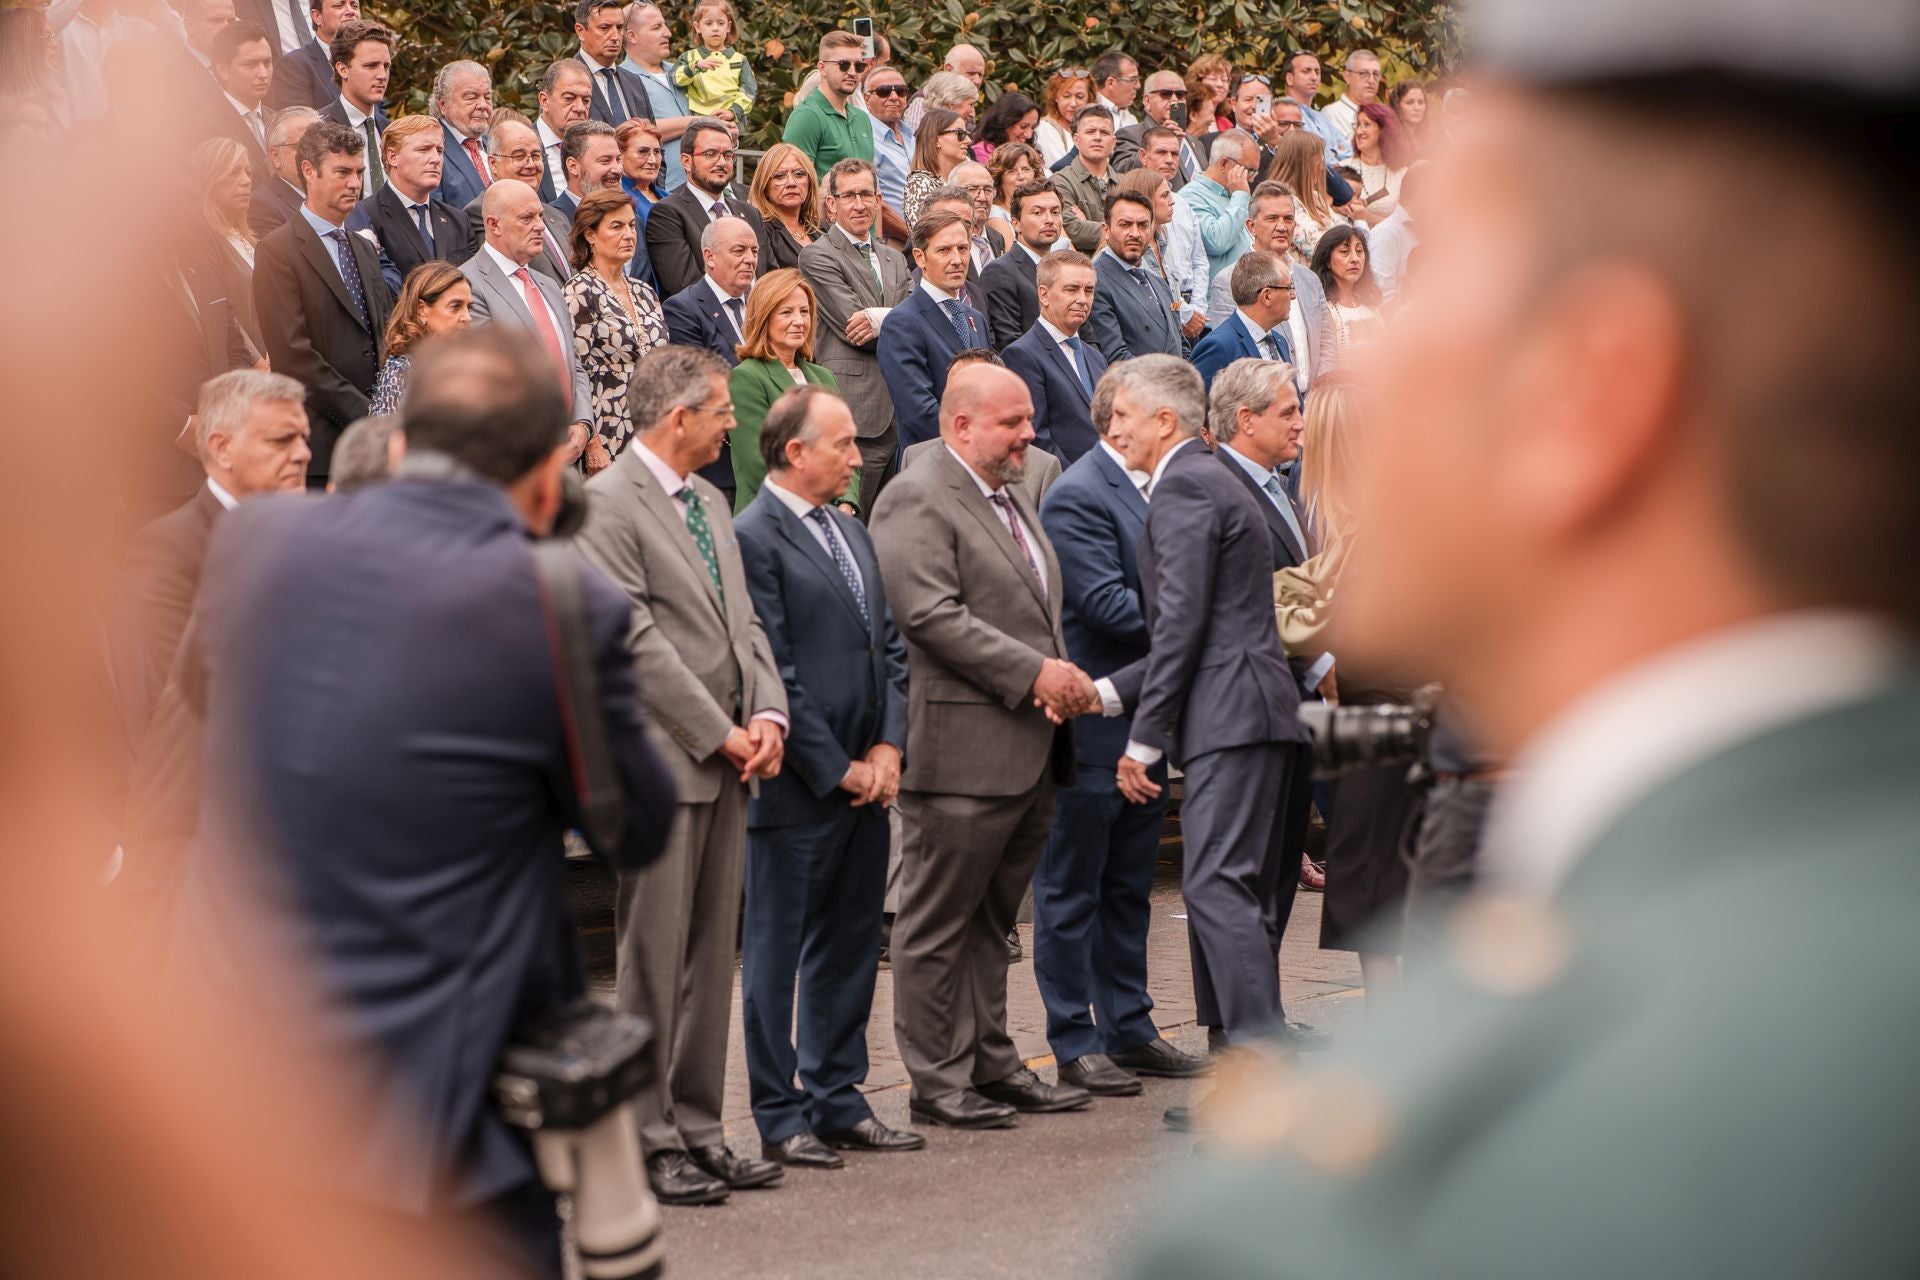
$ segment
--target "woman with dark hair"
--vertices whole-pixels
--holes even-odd
[[[433,259],[413,269],[406,278],[391,313],[383,339],[386,360],[379,373],[370,401],[369,415],[398,413],[410,371],[412,350],[424,339],[467,330],[471,322],[472,287],[458,267]]]
[[[1012,192],[1020,187],[1041,179],[1045,174],[1039,152],[1029,144],[1009,141],[999,146],[987,166],[994,188],[994,200],[989,213],[988,225],[995,228],[1010,246],[1014,243],[1013,219],[1010,212]]]
[[[1402,180],[1411,160],[1411,148],[1398,118],[1390,107],[1371,102],[1359,108],[1352,137],[1354,160],[1360,176],[1365,207],[1362,216],[1370,226],[1382,221],[1396,209]]]
[[[1389,92],[1386,99],[1397,116],[1410,148],[1416,152],[1425,143],[1425,129],[1429,108],[1429,89],[1426,83],[1418,79],[1412,78],[1398,82]]]
[[[1040,108],[1030,99],[1018,92],[1010,91],[1001,95],[976,122],[972,157],[982,163],[988,163],[999,148],[1008,144],[1030,144],[1040,119]]]
[[[570,234],[570,260],[576,271],[563,288],[573,325],[573,343],[592,392],[593,431],[582,460],[589,475],[611,464],[632,433],[632,420],[627,408],[627,389],[635,365],[644,354],[668,341],[663,312],[652,287],[625,274],[637,244],[638,220],[629,194],[617,189],[594,191],[582,199],[575,213]]]
[[[1079,67],[1066,67],[1052,75],[1045,86],[1041,103],[1042,117],[1032,133],[1031,142],[1039,151],[1043,159],[1043,169],[1048,170],[1074,149],[1072,122],[1079,111],[1091,101],[1093,91],[1089,71]]]
[[[1353,226],[1341,224],[1327,231],[1316,244],[1309,266],[1324,288],[1334,326],[1335,368],[1345,363],[1347,352],[1377,335],[1381,326],[1379,290],[1371,271],[1366,233]]]
[[[932,108],[926,111],[916,134],[912,165],[905,187],[902,213],[909,227],[917,221],[931,192],[946,182],[953,169],[969,160],[970,131],[964,118],[957,113],[941,108]]]

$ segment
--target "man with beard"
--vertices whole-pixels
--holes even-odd
[[[1088,322],[1088,337],[1109,363],[1151,353],[1179,356],[1183,354],[1181,327],[1175,308],[1176,301],[1158,270],[1150,269],[1143,259],[1153,238],[1154,211],[1148,198],[1121,190],[1109,197],[1106,213],[1106,244],[1093,259],[1099,286]]]

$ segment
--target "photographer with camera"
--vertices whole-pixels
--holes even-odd
[[[621,595],[584,564],[555,571],[528,541],[549,534],[562,510],[569,411],[537,349],[491,329],[447,340],[416,363],[403,409],[409,455],[394,480],[349,495],[261,500],[228,513],[214,537],[184,680],[206,723],[204,828],[185,870],[172,942],[181,980],[208,982],[237,1006],[286,1013],[278,980],[304,980],[314,1005],[293,1010],[303,1057],[341,1063],[362,1123],[315,1141],[310,1188],[408,1217],[454,1220],[476,1229],[515,1270],[560,1276],[559,1221],[530,1149],[492,1099],[495,1071],[523,1023],[565,1009],[585,988],[565,895],[562,832],[584,826],[601,857],[625,871],[655,860],[673,814],[673,783],[646,738],[625,638],[630,611]],[[633,1194],[620,1209],[635,1250],[652,1246],[652,1214],[635,1153],[623,1175]],[[232,965],[241,944],[280,948],[275,966]],[[576,772],[584,758],[606,770],[591,790]],[[641,1267],[609,1270],[589,1256],[588,1275],[636,1275]]]

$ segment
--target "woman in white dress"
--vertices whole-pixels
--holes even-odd
[[[1379,290],[1371,271],[1367,241],[1364,231],[1344,223],[1325,232],[1316,245],[1309,265],[1324,288],[1334,327],[1334,368],[1348,364],[1350,351],[1376,337],[1382,326]]]

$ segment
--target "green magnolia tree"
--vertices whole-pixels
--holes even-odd
[[[759,82],[759,96],[747,126],[747,144],[761,147],[777,139],[794,91],[811,69],[820,33],[869,15],[891,41],[894,61],[914,83],[937,68],[944,49],[961,40],[977,44],[989,57],[989,96],[1013,87],[1036,97],[1047,76],[1059,66],[1087,65],[1104,50],[1120,46],[1145,69],[1183,69],[1201,53],[1219,52],[1241,69],[1273,72],[1286,52],[1307,47],[1336,69],[1347,51],[1367,47],[1381,54],[1389,84],[1407,75],[1435,75],[1456,59],[1455,5],[1441,0],[1230,0],[1097,0],[1083,4],[1021,3],[1007,0],[942,0],[897,11],[851,6],[840,0],[793,0],[775,7],[742,6],[742,42]],[[453,59],[471,58],[493,69],[497,102],[533,112],[538,79],[547,64],[574,51],[571,8],[550,4],[483,3],[479,0],[411,0],[405,4],[373,4],[367,12],[395,29],[401,41],[390,102],[424,111],[434,69]],[[679,35],[676,50],[687,45],[684,6],[664,6]]]

